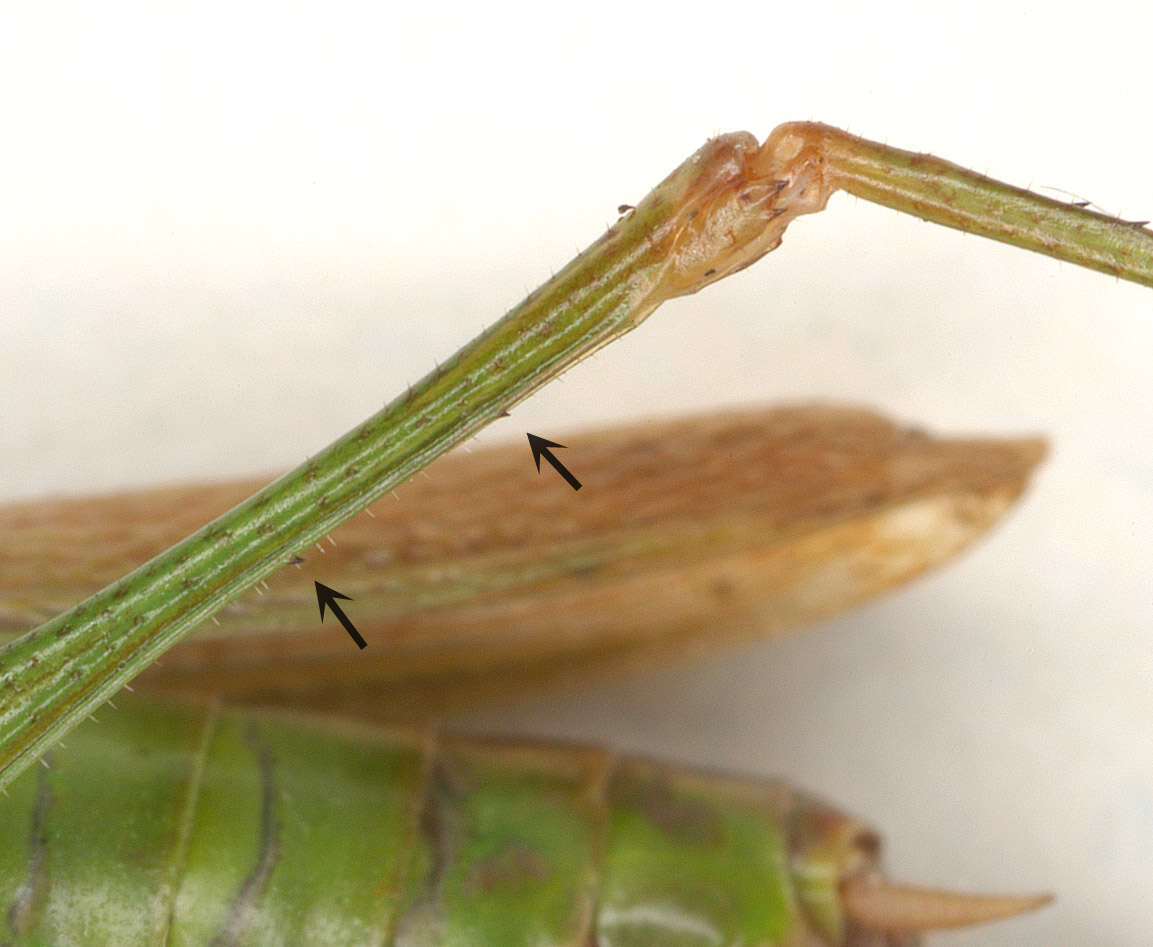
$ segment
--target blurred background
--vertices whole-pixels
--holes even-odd
[[[936,12],[931,5],[822,3],[817,14],[792,5],[545,4],[109,3],[44,3],[6,11],[0,38],[0,350],[8,367],[0,408],[0,501],[272,471],[292,466],[389,400],[568,261],[711,134],[814,118],[1135,220],[1153,217],[1148,58],[1153,12],[1140,5],[984,2]],[[1148,625],[1153,611],[1153,411],[1147,375],[1153,340],[1151,291],[920,222],[840,194],[823,214],[797,221],[776,254],[722,284],[667,305],[638,330],[548,387],[479,438],[486,443],[621,419],[759,402],[823,399],[863,404],[942,432],[1049,434],[1055,450],[1025,502],[991,538],[949,570],[816,630],[718,658],[474,718],[471,726],[584,739],[744,772],[782,774],[870,818],[885,832],[892,873],[939,886],[1057,892],[1057,905],[1029,919],[936,939],[939,945],[1153,943],[1148,884],[1153,874],[1153,666]]]

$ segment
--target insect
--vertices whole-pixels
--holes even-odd
[[[149,565],[5,649],[4,780],[22,768],[77,720],[214,609],[263,578],[342,519],[411,474],[415,467],[538,387],[547,371],[555,372],[638,323],[663,298],[694,291],[749,264],[779,243],[784,228],[794,216],[819,210],[836,185],[931,218],[1146,283],[1151,282],[1150,235],[1139,228],[1009,189],[922,156],[910,156],[818,126],[785,126],[760,147],[748,136],[726,136],[708,144],[591,250],[449,364],[317,458]]]

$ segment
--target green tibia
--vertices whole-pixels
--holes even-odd
[[[733,243],[733,228],[717,229],[732,217],[733,192],[749,185],[744,158],[757,147],[752,135],[734,134],[710,141],[663,182],[629,215],[524,302],[405,394],[311,459],[224,515],[112,585],[0,650],[0,787],[196,625],[453,446],[466,439],[552,377],[642,321],[662,300],[708,283],[752,253],[767,253],[766,234],[780,231],[800,207],[778,213],[764,204],[789,195],[778,190],[763,191],[746,206],[741,238],[751,249]]]
[[[856,196],[943,225],[1003,242],[1148,286],[1153,286],[1153,233],[1141,222],[1123,221],[1003,183],[931,155],[916,153],[860,138],[824,125],[804,123],[776,129],[773,138],[799,133],[808,139],[817,138],[828,165],[828,183]]]

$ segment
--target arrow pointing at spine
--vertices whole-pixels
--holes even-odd
[[[344,613],[336,599],[352,600],[351,598],[328,587],[317,581],[314,581],[319,606],[321,622],[323,622],[326,606],[330,609],[360,649],[366,648],[366,642],[353,624]]]
[[[541,457],[548,461],[575,491],[581,489],[581,484],[552,453],[550,448],[565,448],[565,446],[530,433],[527,435],[538,472],[540,472]]]

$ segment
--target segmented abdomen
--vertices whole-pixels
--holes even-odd
[[[1,943],[13,945],[363,945],[497,947],[560,945],[618,947],[870,943],[868,936],[843,932],[837,897],[837,879],[873,858],[875,839],[859,825],[777,783],[750,782],[682,770],[593,748],[488,741],[202,708],[143,704],[108,712],[82,729],[0,801],[0,903],[6,906]]]

